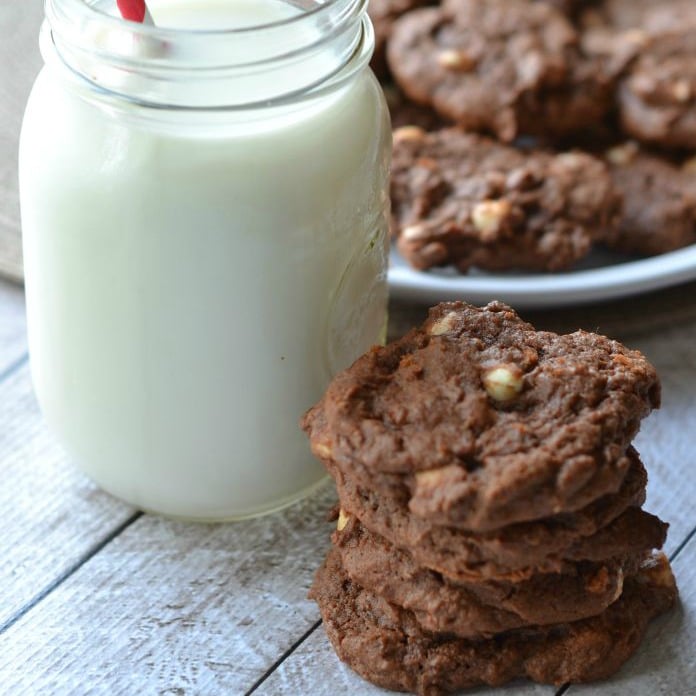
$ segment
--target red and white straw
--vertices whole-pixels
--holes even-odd
[[[116,0],[119,11],[124,19],[144,24],[155,25],[144,0]]]

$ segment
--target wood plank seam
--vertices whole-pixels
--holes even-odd
[[[690,531],[669,557],[670,563],[673,563],[680,553],[686,547],[696,534],[696,526],[690,530]],[[569,683],[562,686],[555,696],[560,696],[570,691],[572,684]],[[679,580],[677,577],[677,585],[679,584]]]
[[[249,696],[255,692],[279,667],[289,656],[317,630],[322,623],[322,619],[318,619],[311,627],[304,632],[301,637],[287,649],[245,693],[244,696]]]
[[[294,653],[322,624],[322,620],[320,619],[309,629],[287,650],[283,654],[245,694],[245,696],[250,696],[280,667],[282,663]],[[680,553],[688,544],[696,534],[696,525],[685,537],[669,557],[671,564],[675,560]],[[568,692],[573,684],[567,683],[559,688],[554,696],[562,696]]]
[[[9,629],[54,591],[83,565],[97,554],[143,515],[143,511],[136,511],[127,519],[86,552],[73,564],[38,593],[0,626],[0,636]]]
[[[686,536],[683,541],[679,544],[673,553],[669,557],[670,562],[673,562],[680,553],[687,545],[689,543],[696,533],[696,525]]]
[[[7,379],[8,379],[22,367],[27,363],[29,358],[28,351],[25,351],[20,357],[7,367],[4,371],[0,372],[0,385]]]

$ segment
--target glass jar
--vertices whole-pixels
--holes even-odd
[[[181,25],[198,20],[194,29],[165,29],[158,19],[167,9],[163,0],[148,2],[158,27],[142,26],[112,16],[116,1],[47,0],[41,43],[45,64],[29,99],[20,142],[20,186],[31,363],[36,392],[47,422],[78,466],[107,491],[143,509],[192,520],[234,519],[278,509],[312,490],[323,478],[323,469],[312,458],[297,420],[319,398],[330,377],[383,337],[386,320],[389,124],[381,89],[367,66],[374,40],[364,0],[282,3],[276,0],[176,0]],[[230,28],[200,29],[206,11]]]

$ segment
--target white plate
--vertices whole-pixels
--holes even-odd
[[[696,279],[696,245],[655,257],[638,259],[596,250],[579,266],[568,272],[544,274],[486,273],[477,271],[463,276],[449,269],[420,272],[410,268],[392,248],[389,282],[392,297],[433,304],[447,300],[466,300],[480,305],[496,298],[520,309],[547,308],[595,302],[633,295],[674,285]]]

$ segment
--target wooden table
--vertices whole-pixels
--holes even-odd
[[[306,598],[312,575],[326,550],[331,529],[324,516],[334,501],[332,486],[281,513],[241,523],[212,525],[189,524],[144,514],[102,492],[75,469],[45,427],[32,392],[28,366],[23,291],[0,280],[0,509],[3,518],[0,552],[0,694],[192,694],[324,695],[385,693],[360,680],[338,661],[324,636],[316,606]],[[567,689],[521,684],[502,689],[482,689],[474,694],[552,696],[558,693],[623,695],[696,694],[696,511],[696,321],[686,302],[675,302],[671,313],[642,311],[652,330],[621,337],[645,352],[660,370],[664,386],[664,407],[646,421],[637,441],[650,474],[647,508],[672,523],[667,544],[681,591],[681,605],[653,624],[638,655],[609,683]],[[601,326],[602,321],[589,311],[536,317],[541,324],[558,321]],[[392,330],[398,332],[422,315],[421,310],[394,306]],[[629,325],[630,311],[615,310],[616,334]],[[639,309],[661,301],[650,298],[630,303]],[[696,298],[695,285],[675,292]]]

